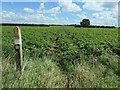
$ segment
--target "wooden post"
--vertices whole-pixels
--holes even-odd
[[[16,69],[17,71],[21,71],[22,65],[21,65],[23,57],[22,56],[22,45],[21,32],[20,28],[17,26],[13,29],[14,33],[14,37],[15,49],[16,52],[15,53],[16,65]]]

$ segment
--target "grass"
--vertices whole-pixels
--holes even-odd
[[[51,60],[49,60],[46,58],[42,59],[44,60],[39,59],[34,61],[30,60],[31,61],[24,61],[23,63],[23,67],[22,72],[21,74],[17,72],[16,73],[15,66],[15,65],[11,63],[11,61],[9,62],[7,62],[10,60],[4,60],[4,61],[9,63],[3,63],[6,65],[3,65],[3,77],[4,75],[3,79],[3,83],[4,87],[9,88],[28,88],[32,87],[34,88],[39,87],[43,88],[48,87],[46,88],[56,87],[54,88],[61,87],[65,87],[66,81],[65,83],[66,77],[66,75],[61,72],[59,67]]]
[[[37,27],[25,26],[21,26],[22,32],[24,61],[22,63],[22,72],[16,72],[14,57],[14,45],[13,30],[12,32],[13,27],[11,26],[3,26],[2,45],[3,52],[2,53],[2,79],[3,87],[6,88],[118,88],[120,84],[119,81],[119,72],[120,72],[118,68],[119,62],[119,47],[117,43],[118,43],[118,31],[117,29],[101,28],[86,28],[64,27]]]
[[[67,72],[63,71],[61,66],[55,61],[48,57],[41,58],[43,59],[36,58],[36,60],[30,60],[28,61],[26,57],[24,62],[23,60],[23,66],[22,73],[16,72],[15,67],[15,63],[13,63],[12,58],[4,58],[3,61],[3,69],[2,73],[3,77],[2,79],[3,87],[6,88],[117,88],[118,86],[118,77],[111,69],[107,69],[105,66],[98,62],[96,67],[90,67],[90,65],[84,60],[85,61],[81,63],[79,62],[75,62],[77,63],[73,65],[73,69],[71,72]],[[107,73],[106,73],[106,69],[107,71]],[[105,75],[104,75],[105,73],[107,74]]]

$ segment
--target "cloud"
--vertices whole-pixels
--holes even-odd
[[[106,0],[96,1],[98,0],[92,0],[90,3],[90,0],[82,0],[83,4],[84,2],[83,9],[91,10],[96,11],[98,11],[109,10],[115,7],[117,7],[115,6],[119,3],[114,1],[115,2],[106,2]],[[117,1],[118,0],[116,0],[116,1]]]
[[[94,18],[98,18],[100,15],[97,13],[93,13],[92,16]]]
[[[17,14],[14,13],[14,12],[2,11],[4,12],[0,12],[0,14],[2,17],[2,23],[48,23],[46,24],[51,23],[56,23],[56,22],[55,18],[53,18],[43,15],[45,14],[40,14],[36,13],[27,15]]]
[[[91,10],[95,12],[95,13],[92,14],[92,17],[88,17],[91,19],[91,23],[97,25],[113,25],[117,26],[118,24],[118,3],[114,1],[112,2],[107,2],[104,0],[99,1],[93,0],[91,3],[90,0],[82,0],[83,4],[84,2],[83,9],[85,9],[91,11]]]
[[[47,24],[77,24],[75,23],[79,24],[80,21],[84,18],[89,18],[91,22],[92,25],[116,25],[117,27],[118,23],[118,19],[115,17],[113,15],[111,11],[107,11],[99,12],[99,13],[97,12],[92,14],[92,17],[88,17],[87,14],[88,13],[83,12],[79,14],[75,14],[79,17],[81,18],[78,20],[74,19],[76,20],[73,20],[73,21],[66,17],[60,17],[62,18],[57,17],[53,18],[55,17],[50,17],[46,16],[43,14],[36,13],[27,15],[17,14],[13,12],[3,11],[4,12],[0,12],[0,13],[2,16],[2,22],[5,23],[34,23],[38,24],[36,23]]]
[[[24,8],[24,11],[28,13],[34,13],[34,10],[30,8]]]
[[[40,3],[40,9],[44,9],[45,8],[44,3]]]
[[[119,2],[119,0],[108,0],[110,1],[102,0],[91,0],[93,1],[89,0],[78,0],[81,2]]]
[[[63,11],[68,12],[77,12],[83,10],[79,7],[80,6],[72,2],[72,0],[62,1],[64,0],[59,0],[58,3],[59,1],[59,6],[61,6]]]
[[[60,10],[61,8],[58,6],[48,9],[47,8],[46,6],[45,8],[45,1],[44,3],[40,3],[40,6],[38,10],[36,10],[37,13],[41,13],[50,14],[51,16],[55,16],[59,13],[61,13]]]
[[[105,19],[101,17],[102,18],[95,18],[97,19],[93,18],[89,18],[91,22],[91,25],[101,25],[99,26],[103,25],[104,27],[104,25],[109,26],[118,26],[118,22],[117,19],[113,18],[111,18],[107,19],[109,18]],[[115,23],[110,23],[113,22]]]
[[[120,28],[120,1],[118,4],[118,25]]]
[[[51,14],[51,16],[56,16],[56,14]]]
[[[44,13],[55,14],[59,12],[60,11],[60,7],[58,6],[53,8],[52,8],[48,10],[43,10]]]
[[[80,17],[80,21],[83,19],[87,18],[86,13],[84,12],[80,13],[82,14],[77,14],[78,17]]]
[[[118,9],[118,5],[115,6],[115,7],[110,10],[112,14],[112,16],[118,18],[118,13],[119,15]]]
[[[9,18],[15,15],[15,13],[13,12],[2,11],[1,13],[0,11],[0,15],[5,18]]]
[[[28,23],[33,24],[31,23],[38,24],[63,24],[61,25],[65,24],[69,24],[73,22],[74,21],[70,21],[69,18],[65,17],[60,17],[62,18],[56,17],[50,17],[46,16],[43,14],[36,13],[32,14],[23,15],[21,14],[17,14],[15,13],[14,15],[11,13],[7,11],[5,12],[3,13],[4,12],[0,12],[0,14],[2,14],[2,23],[25,23],[30,24]],[[10,17],[6,16],[5,17],[6,13],[10,13],[12,15]]]
[[[16,13],[7,11],[4,11],[0,12],[0,13],[2,17],[2,22],[5,23],[17,23],[24,22],[26,19],[26,17],[22,15],[17,15]]]
[[[117,4],[117,2],[104,2],[103,5],[104,8],[114,8]]]
[[[107,6],[109,5],[105,6],[110,8],[108,9],[104,9],[104,11],[100,11],[92,14],[93,17],[95,18],[99,18],[103,17],[104,19],[109,18],[118,19],[118,7],[117,3],[114,3],[114,6],[111,7],[111,5]],[[108,3],[110,4],[109,1]]]
[[[99,2],[101,3],[95,2],[85,2],[85,4],[83,6],[84,9],[97,11],[101,11],[105,8],[102,7],[103,3]]]
[[[49,18],[51,17],[44,16],[44,14],[35,14],[27,16],[27,21],[31,23],[31,22],[34,23],[46,23],[49,22],[47,23],[52,22],[54,21],[54,18]]]
[[[67,18],[66,16],[66,20],[69,20],[68,16]]]
[[[99,12],[93,13],[91,19],[90,17],[92,24],[103,25],[113,25],[117,26],[118,24],[118,16],[117,18],[114,14],[114,12],[110,11],[102,11],[104,12]]]
[[[28,12],[31,14],[26,14],[22,15],[22,13],[20,14],[16,14],[15,12],[5,11],[0,12],[0,15],[2,15],[3,22],[7,22],[12,23],[10,22],[17,23],[45,23],[64,24],[68,24],[72,23],[74,24],[78,23],[77,24],[83,19],[86,18],[90,19],[92,25],[116,25],[117,27],[118,19],[118,7],[117,3],[103,2],[99,3],[95,0],[92,1],[88,0],[82,0],[83,2],[83,11],[77,3],[73,3],[72,0],[66,1],[65,2],[60,0],[59,0],[58,5],[58,6],[51,8],[45,7],[45,3],[41,3],[39,4],[39,8],[36,10],[34,10],[30,8],[24,8],[24,11]],[[67,15],[71,15],[69,12],[73,12],[72,13],[71,19],[70,16],[66,16]],[[85,14],[84,9],[88,9],[87,10]],[[64,16],[66,17],[62,17],[63,15]],[[90,11],[93,10],[92,12]],[[70,18],[66,18],[68,17],[69,17]],[[120,26],[120,21],[119,24]],[[80,5],[82,5],[81,3]],[[64,12],[62,12],[63,10]],[[87,12],[88,10],[88,14]],[[66,13],[64,13],[65,11]],[[60,15],[58,15],[59,13]],[[63,14],[67,14],[65,15]],[[60,16],[61,14],[62,16]]]

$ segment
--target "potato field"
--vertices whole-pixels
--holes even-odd
[[[13,26],[2,26],[2,79],[3,87],[6,88],[118,88],[119,84],[119,77],[118,77],[120,72],[118,68],[120,52],[120,46],[118,42],[119,35],[118,30],[117,28],[83,28],[68,26],[52,26],[48,27],[30,26],[20,26],[22,35],[23,60],[22,69],[22,74],[16,72],[15,67],[15,54],[14,41]]]

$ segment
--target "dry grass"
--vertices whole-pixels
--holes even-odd
[[[118,87],[118,76],[114,74],[114,73],[112,70],[106,69],[106,67],[100,63],[98,63],[98,65],[94,67],[90,67],[90,65],[86,62],[78,63],[74,65],[74,69],[70,72],[66,72],[61,70],[61,67],[58,66],[58,63],[46,57],[42,59],[36,58],[36,60],[28,60],[27,57],[23,63],[23,66],[22,73],[16,72],[15,67],[15,65],[11,59],[6,59],[2,60],[3,65],[3,69],[2,73],[3,77],[2,79],[3,87],[6,88],[92,88],[96,87],[101,88],[107,88],[111,87],[114,88]],[[107,73],[104,77],[104,74],[106,71],[107,70],[109,71]]]

